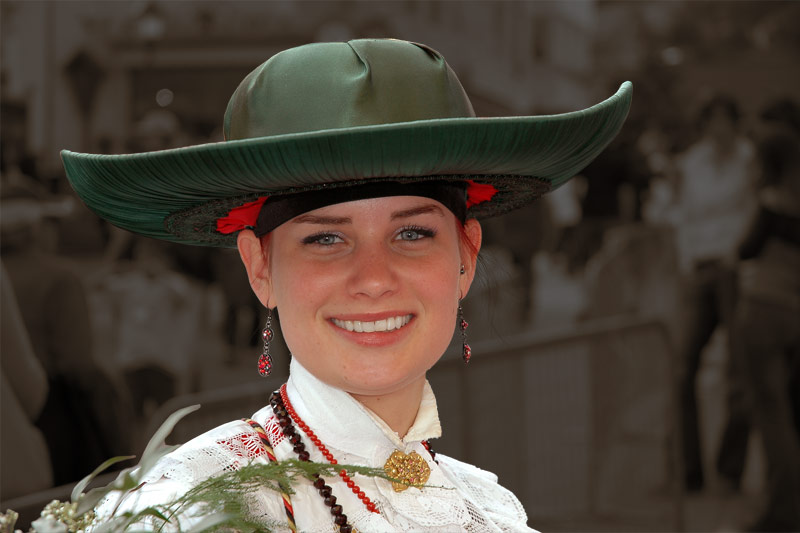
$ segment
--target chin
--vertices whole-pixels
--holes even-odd
[[[342,376],[343,389],[352,394],[379,396],[394,393],[425,378],[427,370],[436,362],[434,361],[428,366],[418,366],[410,368],[403,368],[396,363],[389,366],[380,365],[374,366],[362,364],[358,371]]]
[[[446,347],[446,344],[436,356],[437,350],[422,349],[413,337],[404,339],[392,346],[374,346],[343,341],[335,335],[324,343],[328,348],[322,351],[316,346],[303,346],[302,341],[293,355],[327,353],[324,359],[315,356],[298,358],[304,367],[323,382],[352,394],[368,396],[379,396],[394,393],[425,378],[427,372],[438,360]]]

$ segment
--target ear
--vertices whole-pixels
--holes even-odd
[[[467,294],[475,276],[478,255],[482,241],[482,229],[479,222],[473,218],[465,220],[464,227],[464,231],[468,241],[472,244],[468,247],[465,243],[461,243],[460,247],[462,264],[464,265],[464,274],[460,276],[459,287],[461,298],[464,298]]]
[[[262,240],[254,234],[252,230],[246,229],[240,231],[237,238],[237,247],[242,261],[247,272],[249,282],[253,291],[263,306],[270,308],[270,300],[272,292],[271,283],[271,279],[268,262],[269,252],[268,248],[262,248]],[[268,247],[268,239],[265,239]]]

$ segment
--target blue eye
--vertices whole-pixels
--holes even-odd
[[[414,241],[435,236],[435,232],[432,230],[414,226],[415,227],[407,227],[400,230],[395,239],[402,241]]]
[[[303,244],[314,244],[324,246],[330,246],[339,243],[344,242],[342,238],[338,235],[331,233],[319,233],[307,237],[303,239]]]

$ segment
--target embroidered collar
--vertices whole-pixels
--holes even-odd
[[[288,395],[299,416],[311,426],[319,438],[330,447],[366,459],[372,464],[383,464],[390,453],[396,449],[406,453],[416,448],[422,440],[437,438],[442,435],[435,395],[426,380],[416,419],[407,433],[402,439],[377,415],[345,392],[321,381],[302,366],[296,359],[292,359],[290,366],[290,377],[287,384]]]

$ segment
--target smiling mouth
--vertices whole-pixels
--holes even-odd
[[[375,321],[340,320],[335,318],[330,319],[335,326],[348,331],[361,333],[386,332],[400,329],[409,323],[412,318],[411,314],[403,316],[397,316]]]

